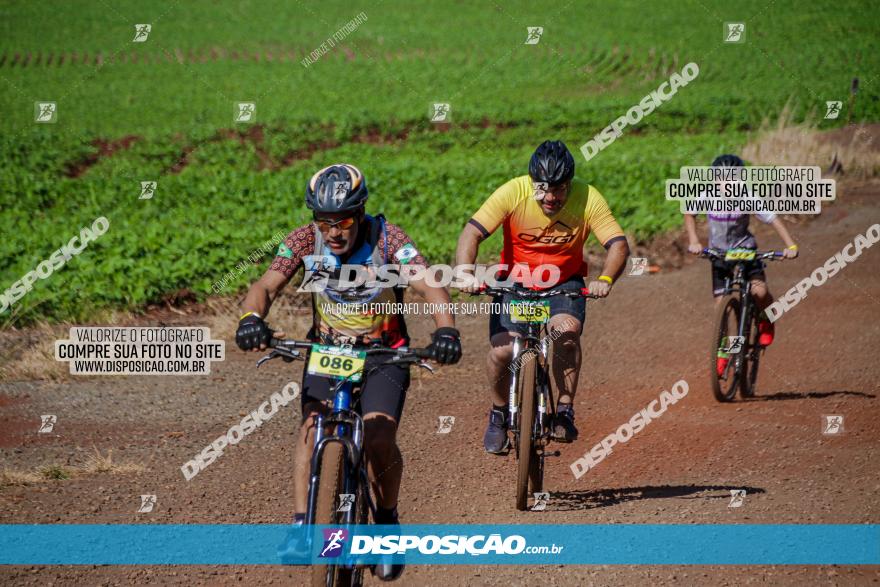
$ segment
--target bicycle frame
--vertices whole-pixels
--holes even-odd
[[[306,515],[306,524],[314,524],[314,513],[316,508],[318,487],[320,480],[320,471],[318,465],[328,443],[335,442],[342,444],[344,451],[344,483],[345,493],[356,494],[360,483],[367,483],[367,476],[362,457],[363,451],[364,425],[361,416],[350,407],[355,385],[349,380],[339,379],[334,389],[334,404],[332,412],[326,416],[319,413],[316,419],[316,429],[314,435],[314,446],[310,463],[310,474],[308,490],[308,505]],[[344,513],[341,523],[346,525],[355,523],[356,507]],[[368,506],[371,513],[375,516],[375,507],[369,492],[366,492]],[[328,426],[335,426],[334,432],[325,435],[324,430]]]
[[[737,331],[737,336],[743,337],[744,344],[742,350],[737,354],[736,363],[740,363],[747,350],[751,320],[751,315],[754,303],[751,294],[751,282],[744,277],[745,267],[745,263],[739,261],[734,268],[733,276],[725,278],[725,288],[724,295],[738,294],[740,301],[740,319]]]
[[[542,376],[547,379],[549,368],[547,358],[549,354],[549,337],[546,324],[527,323],[527,334],[514,338],[512,363],[514,367],[509,390],[509,416],[510,428],[518,442],[521,430],[516,416],[519,404],[518,389],[519,372],[523,360],[539,360],[538,367],[539,380]],[[548,381],[543,381],[541,386],[536,386],[536,392],[538,394],[537,411],[541,423],[549,412],[550,417],[555,414],[555,406]],[[536,435],[536,439],[543,439],[545,435],[543,434]],[[534,356],[526,358],[529,354]]]

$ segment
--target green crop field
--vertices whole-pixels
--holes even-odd
[[[355,5],[348,2],[57,1],[7,2],[0,6],[0,154],[0,229],[0,294],[100,215],[110,220],[109,231],[0,315],[5,326],[42,320],[85,320],[104,308],[137,309],[183,288],[208,297],[213,284],[279,230],[286,232],[310,219],[303,202],[304,182],[318,167],[349,160],[365,171],[371,191],[370,212],[381,212],[406,229],[432,262],[450,261],[460,228],[492,190],[509,178],[526,173],[529,153],[545,138],[561,138],[575,153],[579,174],[602,190],[625,230],[641,239],[678,224],[677,206],[663,201],[663,181],[683,165],[706,165],[718,152],[739,150],[766,120],[775,120],[788,102],[796,122],[823,110],[826,99],[848,101],[852,78],[860,78],[858,98],[848,115],[852,121],[880,120],[880,54],[877,47],[880,13],[873,2],[744,1],[618,2],[455,2],[417,3],[395,0]],[[578,148],[690,61],[699,64],[700,76],[587,163]],[[312,64],[301,61],[360,13],[362,22]],[[235,279],[222,293],[239,292],[268,266],[268,256]],[[724,22],[746,22],[744,43],[723,43]],[[57,121],[49,124],[35,122],[35,102],[56,102]],[[233,121],[235,102],[256,103],[255,121],[246,124]],[[450,124],[430,122],[431,103],[451,104]],[[154,198],[140,199],[141,181],[158,181]],[[138,23],[152,24],[147,41],[133,42]],[[525,44],[529,26],[545,28],[538,44]],[[822,122],[822,129],[845,124],[844,117]],[[498,250],[501,238],[494,236],[485,254]]]

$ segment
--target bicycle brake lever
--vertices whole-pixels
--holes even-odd
[[[414,364],[418,367],[423,368],[427,370],[433,374],[435,370],[432,366],[425,362],[421,362],[415,363]]]
[[[270,354],[263,357],[257,361],[256,366],[258,368],[263,364],[271,360],[281,356],[281,354],[273,350]]]
[[[300,357],[300,352],[295,350],[279,349],[275,348],[270,354],[265,356],[258,360],[256,366],[259,367],[266,362],[275,358],[282,357],[286,362],[290,362]]]

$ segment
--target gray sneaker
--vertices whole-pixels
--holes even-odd
[[[504,454],[509,445],[507,430],[507,408],[499,409],[493,406],[489,414],[489,422],[484,435],[484,447],[487,452],[493,454]]]

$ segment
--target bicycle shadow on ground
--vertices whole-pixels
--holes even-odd
[[[630,487],[584,491],[550,492],[549,500],[546,511],[569,511],[591,509],[613,506],[631,501],[636,501],[652,499],[708,499],[731,500],[731,490],[746,490],[747,495],[767,493],[765,489],[757,487],[724,485],[667,485],[665,486],[652,486]],[[711,495],[700,495],[708,492],[717,492]]]
[[[835,396],[851,396],[872,399],[877,397],[876,395],[858,391],[833,391],[821,392],[817,391],[809,392],[780,392],[761,396],[760,390],[755,396],[746,400],[750,402],[759,401],[799,400],[810,399],[822,399]]]

